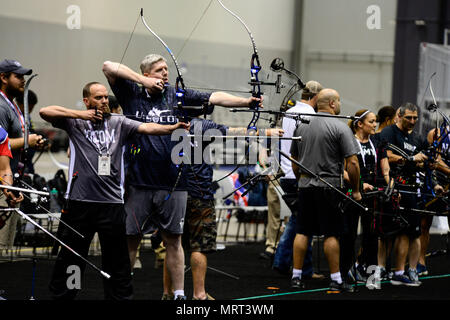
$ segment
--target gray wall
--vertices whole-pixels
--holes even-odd
[[[38,93],[39,104],[32,115],[36,126],[45,125],[37,114],[39,107],[52,104],[81,108],[81,89],[84,84],[94,80],[106,82],[100,68],[105,60],[120,61],[142,6],[147,22],[163,39],[178,57],[178,61],[182,67],[186,85],[243,90],[248,90],[249,66],[252,49],[250,39],[243,26],[214,0],[180,55],[179,51],[210,1],[206,0],[173,1],[108,1],[104,0],[88,1],[23,1],[2,1],[0,16],[0,29],[9,31],[0,33],[0,58],[17,58],[24,66],[31,67],[39,76],[32,82],[31,89]],[[289,62],[293,30],[289,28],[293,18],[283,14],[292,11],[295,0],[286,0],[278,2],[250,0],[246,1],[224,1],[225,5],[242,17],[252,31],[260,53],[263,69],[269,70],[268,66],[273,57],[282,56]],[[139,19],[123,62],[138,71],[139,62],[147,54],[153,52],[161,53],[168,59],[173,83],[175,70],[168,54],[154,36],[147,31]],[[248,122],[248,116],[231,114],[222,110],[217,110],[214,115],[215,119],[227,124],[242,125]],[[81,29],[69,29],[65,23],[71,15],[65,11],[72,4],[78,5],[81,10]],[[270,15],[270,20],[283,30],[282,35],[266,19]],[[267,103],[271,100],[268,94]]]
[[[304,0],[301,55],[301,73],[305,79],[313,79],[319,81],[326,87],[336,88],[340,93],[343,101],[342,113],[348,114],[353,113],[357,110],[366,107],[376,111],[381,106],[391,104],[392,75],[394,56],[396,1],[390,0],[340,0],[336,1],[322,0]],[[373,15],[367,12],[367,8],[373,4],[380,8],[380,29],[369,29],[366,21]]]
[[[178,57],[187,86],[248,90],[250,56],[252,51],[248,34],[240,23],[213,1],[181,53],[179,51],[205,9],[210,4],[210,0],[170,0],[163,1],[135,0],[130,1],[108,0],[87,1],[51,0],[38,1],[30,0],[7,1],[1,0],[0,29],[9,31],[0,33],[0,58],[15,58],[40,75],[32,81],[31,89],[39,94],[39,104],[32,115],[36,126],[44,125],[37,114],[39,107],[54,104],[70,107],[81,108],[81,88],[86,82],[95,80],[106,82],[100,68],[105,60],[120,61],[141,8],[143,7],[147,22],[164,40]],[[388,0],[245,0],[223,0],[224,4],[237,13],[246,23],[253,33],[260,56],[263,69],[261,79],[272,81],[277,77],[268,67],[275,56],[283,58],[287,67],[292,67],[305,80],[314,79],[339,90],[344,101],[343,113],[353,112],[360,106],[374,107],[390,103],[392,80],[392,70],[396,1]],[[168,55],[158,41],[138,22],[123,62],[137,71],[141,57],[151,52],[163,53],[168,58],[173,83],[175,71]],[[244,125],[249,122],[249,117],[216,108],[212,119],[230,125]],[[381,6],[382,29],[369,31],[366,26],[366,9],[371,3]],[[81,11],[81,29],[69,29],[66,24],[72,13],[65,12],[70,5],[78,5]],[[265,105],[267,109],[276,109],[287,89],[277,96],[272,88],[263,88],[265,93]],[[294,81],[285,75],[283,81],[287,87]]]

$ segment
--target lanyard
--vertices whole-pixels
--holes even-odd
[[[366,167],[365,158],[365,153],[363,152],[361,142],[360,142],[357,137],[356,140],[358,143],[360,150],[361,155],[363,162],[364,167]],[[368,140],[370,144],[373,151],[373,152],[375,159],[375,169],[376,167],[377,161],[377,157],[376,150],[372,142],[369,137],[369,139]]]
[[[4,93],[4,92],[0,90],[0,95],[3,97],[10,107],[18,117],[21,123],[23,133],[25,132],[24,125],[25,120],[23,115],[22,113],[15,103],[11,102],[8,98]]]
[[[94,130],[90,121],[87,121],[87,126],[88,124],[90,131],[91,129],[91,139],[87,138],[94,146],[100,155],[102,155],[102,148],[100,144],[100,140],[98,135],[97,137],[97,141],[94,141]],[[104,123],[104,131],[106,147],[106,154],[109,155],[109,144],[107,136],[107,130],[108,128],[107,121],[105,118]]]

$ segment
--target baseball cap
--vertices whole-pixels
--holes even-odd
[[[4,60],[0,62],[0,73],[6,73],[11,72],[22,75],[31,75],[32,71],[32,69],[27,69],[22,67],[22,66],[18,61],[9,59],[4,59]]]
[[[323,88],[321,84],[319,82],[311,80],[312,81],[308,81],[305,85],[305,88],[303,88],[303,92],[306,93],[316,94],[320,92]]]

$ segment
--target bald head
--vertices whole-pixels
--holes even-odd
[[[324,88],[326,89],[321,90],[317,96],[317,107],[318,111],[327,112],[332,113],[338,115],[340,112],[340,96],[338,92],[336,90],[328,88]]]

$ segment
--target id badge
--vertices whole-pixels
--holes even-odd
[[[110,166],[111,162],[110,157],[109,155],[100,155],[98,159],[98,175],[101,176],[109,176],[110,174]]]

